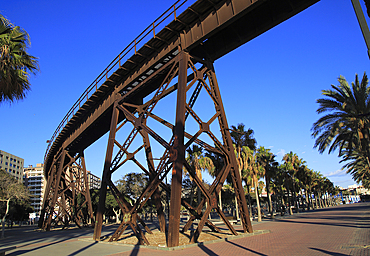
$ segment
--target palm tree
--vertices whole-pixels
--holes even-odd
[[[276,173],[276,169],[278,165],[278,164],[275,160],[275,155],[269,150],[271,149],[266,149],[262,146],[260,146],[257,150],[257,160],[261,166],[262,174],[265,178],[266,185],[266,189],[268,200],[268,211],[272,218],[274,218],[272,206],[271,196],[270,189],[270,180],[272,176]]]
[[[284,198],[286,193],[288,197],[287,203],[288,202],[289,203],[289,175],[287,171],[286,172],[286,168],[285,164],[281,164],[277,166],[275,174],[272,178],[273,178],[272,183],[272,188],[275,194],[280,196],[280,205],[281,215],[283,216],[285,213],[285,208],[286,202]]]
[[[260,177],[263,172],[261,167],[257,160],[257,158],[255,152],[248,147],[243,145],[241,153],[241,159],[243,159],[243,170],[247,170],[246,173],[247,173],[252,177],[253,185],[253,186],[255,190],[257,209],[258,217],[258,221],[262,221],[261,214],[261,210],[259,201],[258,188],[258,181]]]
[[[202,171],[204,171],[208,170],[208,172],[212,172],[214,168],[214,165],[212,161],[209,157],[204,156],[202,152],[202,148],[198,147],[197,145],[193,145],[193,146],[192,150],[191,148],[187,149],[188,157],[187,155],[186,159],[189,164],[189,165],[193,167],[199,180],[202,181]],[[198,201],[198,205],[201,199],[201,192],[199,188],[197,189]],[[190,175],[190,179],[193,181],[192,177]],[[184,174],[186,174],[186,170],[185,168]]]
[[[299,159],[297,155],[291,151],[283,156],[283,160],[285,163],[287,170],[289,171],[292,182],[292,193],[294,205],[295,208],[297,213],[299,213],[298,205],[297,203],[295,187],[296,187],[296,175],[300,165],[304,163],[305,162],[301,159]]]
[[[236,157],[239,167],[239,173],[241,178],[242,176],[242,166],[241,168],[243,161],[241,151],[243,146],[246,146],[253,150],[257,149],[256,148],[256,141],[254,137],[253,136],[254,132],[250,127],[246,132],[245,130],[245,126],[242,122],[236,126],[232,125],[230,134],[234,146]],[[236,194],[235,196],[236,211],[237,219],[239,216],[239,210],[237,206]]]
[[[208,169],[208,173],[214,178],[218,176],[224,165],[224,161],[221,155],[208,151],[205,152],[205,157],[209,158],[212,161],[214,168]],[[222,210],[222,198],[221,196],[222,188],[219,192],[219,205],[221,212]]]
[[[293,215],[292,209],[292,205],[291,198],[290,194],[292,190],[291,188],[293,187],[292,177],[291,175],[292,171],[291,165],[287,164],[288,163],[284,163],[280,165],[280,175],[279,175],[283,182],[282,182],[287,194],[287,202],[289,210],[289,214],[292,215]]]
[[[370,136],[369,132],[370,126],[369,118],[370,114],[370,88],[368,85],[368,79],[365,72],[360,83],[357,75],[355,77],[355,81],[350,86],[344,77],[341,76],[338,78],[339,86],[331,85],[332,90],[323,90],[322,94],[327,97],[316,101],[320,106],[316,112],[320,114],[325,112],[329,112],[313,124],[312,131],[312,136],[316,139],[314,147],[322,153],[328,148],[328,154],[339,148],[339,156],[343,157],[344,161],[348,160],[353,160],[353,156],[361,156],[362,165],[370,168],[370,149],[369,140]],[[352,171],[361,171],[361,169],[355,169]]]
[[[311,202],[310,197],[311,199],[312,181],[313,171],[303,164],[303,165],[300,166],[297,173],[297,177],[301,184],[301,186],[304,190],[305,196],[306,198],[307,210],[310,210],[311,208]]]
[[[255,150],[256,148],[256,140],[253,136],[254,132],[250,127],[246,132],[245,129],[245,124],[241,123],[236,126],[232,125],[230,134],[232,139],[233,144],[236,146],[237,154],[239,157],[241,149],[244,146],[248,146],[251,150]]]
[[[316,171],[315,171],[312,178],[313,184],[312,186],[315,199],[315,209],[321,208],[323,207],[321,197],[322,186],[323,182],[323,178],[322,174]]]
[[[18,26],[15,26],[8,21],[5,17],[0,14],[0,102],[8,101],[12,102],[15,100],[20,100],[24,98],[26,94],[30,89],[29,74],[35,74],[38,70],[38,65],[37,58],[28,54],[26,50],[30,44],[30,38],[27,32]]]
[[[350,155],[348,152],[343,153],[343,159],[339,162],[347,162],[343,167],[343,169],[347,169],[347,173],[351,174],[353,179],[358,183],[360,183],[361,182],[364,187],[370,189],[370,166],[368,166],[367,161],[362,153],[357,151],[358,150],[353,150]]]

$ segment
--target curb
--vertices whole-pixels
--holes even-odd
[[[270,230],[257,230],[252,233],[245,233],[239,234],[236,236],[231,237],[212,240],[203,242],[195,243],[187,245],[183,245],[174,247],[161,247],[146,245],[140,245],[124,244],[117,242],[93,241],[95,240],[85,238],[79,239],[77,240],[80,241],[91,242],[95,242],[105,244],[123,246],[135,248],[139,248],[137,249],[143,248],[159,250],[170,251],[180,250],[193,247],[199,246],[216,243],[228,241],[247,237],[252,236],[270,233]]]

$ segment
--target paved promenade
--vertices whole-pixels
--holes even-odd
[[[86,255],[90,256],[99,255],[125,255],[129,256],[144,255],[156,256],[177,255],[298,255],[370,255],[370,203],[357,203],[359,204],[344,205],[303,213],[295,214],[291,216],[278,217],[274,221],[268,220],[258,223],[253,222],[254,230],[269,230],[269,233],[235,239],[227,241],[195,246],[173,251],[167,251],[139,246],[132,246],[92,242],[93,229],[82,229],[56,230],[49,232],[36,232],[33,227],[17,228],[6,230],[6,239],[0,239],[0,249],[12,246],[17,246],[14,250],[7,252],[6,255]],[[116,229],[117,225],[111,225],[103,228],[103,235],[109,235]],[[242,227],[236,226],[237,230]]]

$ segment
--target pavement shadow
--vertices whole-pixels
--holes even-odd
[[[315,248],[308,248],[319,252],[325,253],[326,255],[339,256],[346,256],[349,254],[344,254],[335,252],[331,252],[323,249]]]
[[[204,245],[203,244],[199,244],[198,247],[208,255],[211,256],[217,256],[220,254],[217,254],[208,248]]]
[[[238,247],[250,252],[255,253],[253,254],[264,256],[269,256],[266,254],[264,254],[251,249],[245,247],[235,243],[226,239],[226,242]]]
[[[83,251],[99,243],[96,241],[94,241],[94,242],[78,250],[73,253],[72,253],[67,256],[72,256],[77,255]]]
[[[140,246],[139,245],[135,245],[135,246],[132,250],[130,254],[130,256],[137,256],[139,252],[140,248]]]
[[[356,218],[354,217],[350,223],[340,223],[342,224],[336,223],[319,222],[311,221],[299,221],[299,218],[289,219],[280,219],[275,221],[280,222],[293,223],[310,224],[316,225],[333,226],[345,227],[358,228],[363,228],[367,229],[370,227],[370,223],[360,223],[359,221],[363,220],[363,218]],[[321,218],[316,218],[319,219]]]
[[[70,238],[67,238],[53,242],[47,243],[47,244],[32,248],[28,249],[17,250],[17,251],[11,253],[10,255],[20,255],[34,251],[38,250],[42,248],[47,248],[45,247],[51,246],[56,244],[66,242],[64,241],[70,240]],[[17,247],[17,249],[20,248],[25,247],[23,246],[19,246],[21,247]]]

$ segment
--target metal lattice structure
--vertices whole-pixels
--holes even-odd
[[[60,154],[56,155],[52,168],[48,176],[47,185],[44,196],[43,207],[41,214],[41,218],[39,222],[44,230],[50,230],[52,225],[58,225],[58,223],[62,223],[63,227],[68,227],[71,220],[79,227],[88,225],[89,221],[91,226],[94,226],[94,219],[88,183],[86,167],[83,152],[74,157],[68,154],[66,150],[62,149]],[[85,205],[87,208],[87,213],[83,213],[82,209]],[[82,197],[82,202],[78,202],[78,196]]]
[[[217,232],[217,227],[207,219],[212,209],[216,211],[232,233],[238,235],[217,204],[217,196],[227,176],[231,175],[236,195],[244,232],[253,232],[224,109],[213,65],[215,60],[313,4],[319,0],[198,0],[178,16],[175,12],[186,5],[186,1],[179,0],[155,21],[123,50],[86,90],[61,122],[49,143],[44,162],[44,172],[48,179],[40,226],[48,230],[53,222],[63,221],[66,226],[70,220],[81,224],[81,205],[77,205],[76,194],[83,194],[89,209],[88,214],[92,220],[91,200],[88,193],[83,151],[106,133],[109,135],[100,193],[100,199],[95,221],[94,240],[100,240],[106,195],[108,189],[112,192],[124,216],[123,221],[110,240],[117,240],[126,228],[130,227],[140,244],[149,244],[142,229],[152,232],[138,214],[150,198],[154,201],[162,233],[166,230],[165,218],[160,200],[160,191],[166,191],[170,196],[170,206],[167,241],[168,247],[177,246],[179,241],[180,215],[181,204],[192,214],[190,218],[183,228],[185,232],[195,220],[199,221],[198,226],[191,239],[195,243],[205,225]],[[217,155],[224,163],[222,170],[218,173],[210,187],[205,187],[193,168],[185,159],[185,150],[192,146],[196,145]],[[139,197],[129,202],[126,196],[118,190],[111,179],[112,173],[122,170],[131,161],[148,176],[149,182]],[[191,206],[182,196],[182,177],[184,167],[202,194],[202,198],[196,207]],[[162,181],[172,171],[172,181],[170,186]],[[169,109],[173,111],[175,118],[165,117]],[[213,111],[210,116],[203,116],[204,109]],[[168,19],[174,20],[165,25]],[[159,106],[165,104],[164,110]]]

